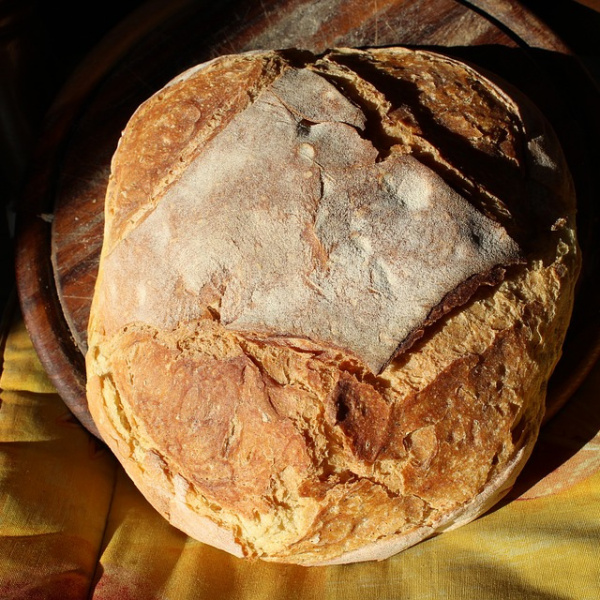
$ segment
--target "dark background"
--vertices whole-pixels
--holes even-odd
[[[30,155],[40,131],[44,115],[56,94],[85,55],[120,21],[145,3],[138,0],[89,0],[75,3],[62,0],[0,0],[0,203],[2,210],[0,221],[0,306],[4,315],[4,308],[14,295],[12,238],[14,227],[14,216]],[[571,48],[582,60],[596,81],[600,82],[600,0],[522,0],[522,3],[548,24]]]

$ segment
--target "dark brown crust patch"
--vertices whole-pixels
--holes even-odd
[[[383,397],[370,385],[358,381],[352,376],[343,372],[334,391],[333,400],[335,411],[335,423],[344,433],[346,437],[350,442],[352,451],[357,458],[371,463],[376,459],[383,444],[385,443],[390,413],[390,408]]]

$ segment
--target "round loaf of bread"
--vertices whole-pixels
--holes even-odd
[[[197,539],[239,556],[308,565],[333,564],[386,558],[434,534],[467,523],[498,501],[510,488],[534,445],[543,414],[547,383],[560,354],[570,315],[579,267],[573,186],[555,135],[542,116],[523,96],[473,67],[428,50],[388,49],[334,49],[320,56],[298,51],[269,51],[223,56],[186,71],[146,101],[130,119],[114,156],[105,207],[105,237],[89,325],[87,363],[89,408],[102,436],[146,498],[177,527]]]

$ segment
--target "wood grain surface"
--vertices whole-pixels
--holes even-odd
[[[598,182],[594,177],[593,166],[600,163],[595,138],[600,132],[600,124],[596,108],[600,95],[575,57],[557,36],[517,2],[506,0],[328,0],[270,0],[214,3],[178,0],[168,3],[148,2],[113,31],[84,61],[55,102],[40,141],[19,222],[17,245],[17,283],[25,320],[40,358],[62,397],[79,420],[96,435],[85,401],[85,372],[86,330],[103,235],[103,202],[112,156],[123,127],[137,106],[179,72],[195,64],[221,54],[255,49],[297,47],[319,52],[334,46],[373,46],[402,45],[430,47],[495,72],[530,96],[548,117],[559,135],[574,177],[578,194],[580,235],[585,261],[575,312],[564,355],[551,382],[547,417],[554,415],[580,383],[599,354],[600,320],[596,308],[600,299],[594,282],[598,274],[598,249],[592,234],[598,223]]]

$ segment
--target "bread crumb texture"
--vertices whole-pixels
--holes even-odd
[[[544,408],[545,391],[567,328],[579,266],[573,187],[559,147],[549,126],[524,97],[466,65],[433,52],[396,49],[336,49],[320,57],[287,50],[224,56],[185,72],[142,105],[130,120],[114,156],[106,203],[105,238],[89,327],[88,400],[97,427],[142,492],[167,519],[193,537],[239,556],[310,565],[383,559],[427,537],[475,518],[507,492],[535,443]]]

